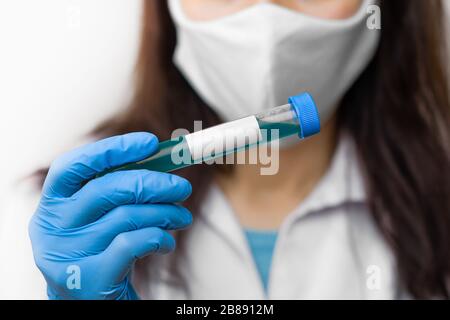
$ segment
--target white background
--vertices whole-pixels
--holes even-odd
[[[141,9],[141,0],[0,0],[0,191],[0,299],[19,298],[45,298],[45,284],[33,263],[27,233],[26,226],[32,211],[27,203],[22,203],[19,192],[32,192],[20,188],[20,179],[40,167],[48,165],[55,156],[81,142],[80,138],[102,120],[124,107],[130,96],[132,84],[132,73],[138,46]]]
[[[0,208],[0,298],[45,298],[45,286],[33,262],[27,234],[27,223],[33,210],[29,203],[22,203],[23,194],[33,190],[24,190],[20,179],[42,166],[47,166],[55,156],[81,142],[80,138],[101,121],[126,106],[131,92],[133,70],[139,41],[141,16],[141,0],[0,0]]]

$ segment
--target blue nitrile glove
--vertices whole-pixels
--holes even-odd
[[[95,177],[98,172],[127,163],[144,159],[156,151],[158,144],[156,137],[147,133],[135,133],[107,139],[82,147],[62,156],[53,162],[44,185],[40,203],[29,225],[29,231],[36,263],[46,279],[48,296],[53,299],[131,299],[138,298],[130,282],[130,272],[136,260],[149,254],[166,253],[174,250],[175,242],[173,238],[166,230],[181,229],[191,224],[192,216],[188,210],[176,204],[186,199],[191,194],[191,184],[186,180],[174,175],[143,170],[115,172],[90,181],[83,186],[84,182]]]

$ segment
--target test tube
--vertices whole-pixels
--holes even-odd
[[[320,120],[318,111],[313,99],[307,92],[288,98],[288,104],[270,109],[257,115],[253,115],[219,125],[159,143],[158,151],[150,157],[138,162],[132,163],[108,170],[97,176],[101,176],[114,171],[147,169],[148,170],[163,172],[172,172],[193,165],[219,158],[260,145],[269,143],[275,139],[282,139],[296,135],[302,140],[320,132]]]

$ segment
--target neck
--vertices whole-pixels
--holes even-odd
[[[231,174],[218,176],[217,181],[230,203],[242,224],[246,227],[264,229],[277,229],[285,217],[296,208],[301,201],[312,191],[329,166],[336,146],[336,122],[334,118],[327,123],[320,134],[295,145],[280,150],[279,159],[279,169],[275,175],[261,175],[262,165],[237,165]]]

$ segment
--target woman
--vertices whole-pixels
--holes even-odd
[[[177,173],[184,177],[145,171],[120,172],[93,179],[97,173],[114,166],[143,159],[156,151],[157,140],[152,134],[136,133],[107,139],[75,150],[57,159],[52,165],[44,183],[41,202],[30,224],[30,232],[36,263],[47,280],[49,298],[127,299],[138,298],[307,298],[449,298],[450,250],[449,94],[445,66],[444,20],[441,1],[404,0],[379,2],[382,15],[381,31],[368,29],[366,11],[372,1],[351,0],[277,1],[262,4],[256,1],[171,0],[145,2],[144,25],[134,101],[128,110],[98,127],[94,134],[103,137],[148,130],[164,141],[176,127],[192,129],[193,120],[202,120],[205,127],[273,106],[299,91],[310,91],[317,100],[322,119],[322,134],[298,144],[290,143],[281,149],[278,174],[261,177],[258,165],[196,166]],[[168,231],[185,228],[193,223],[188,230],[175,233],[178,249],[172,254],[161,256],[156,254],[171,252],[176,241]]]

